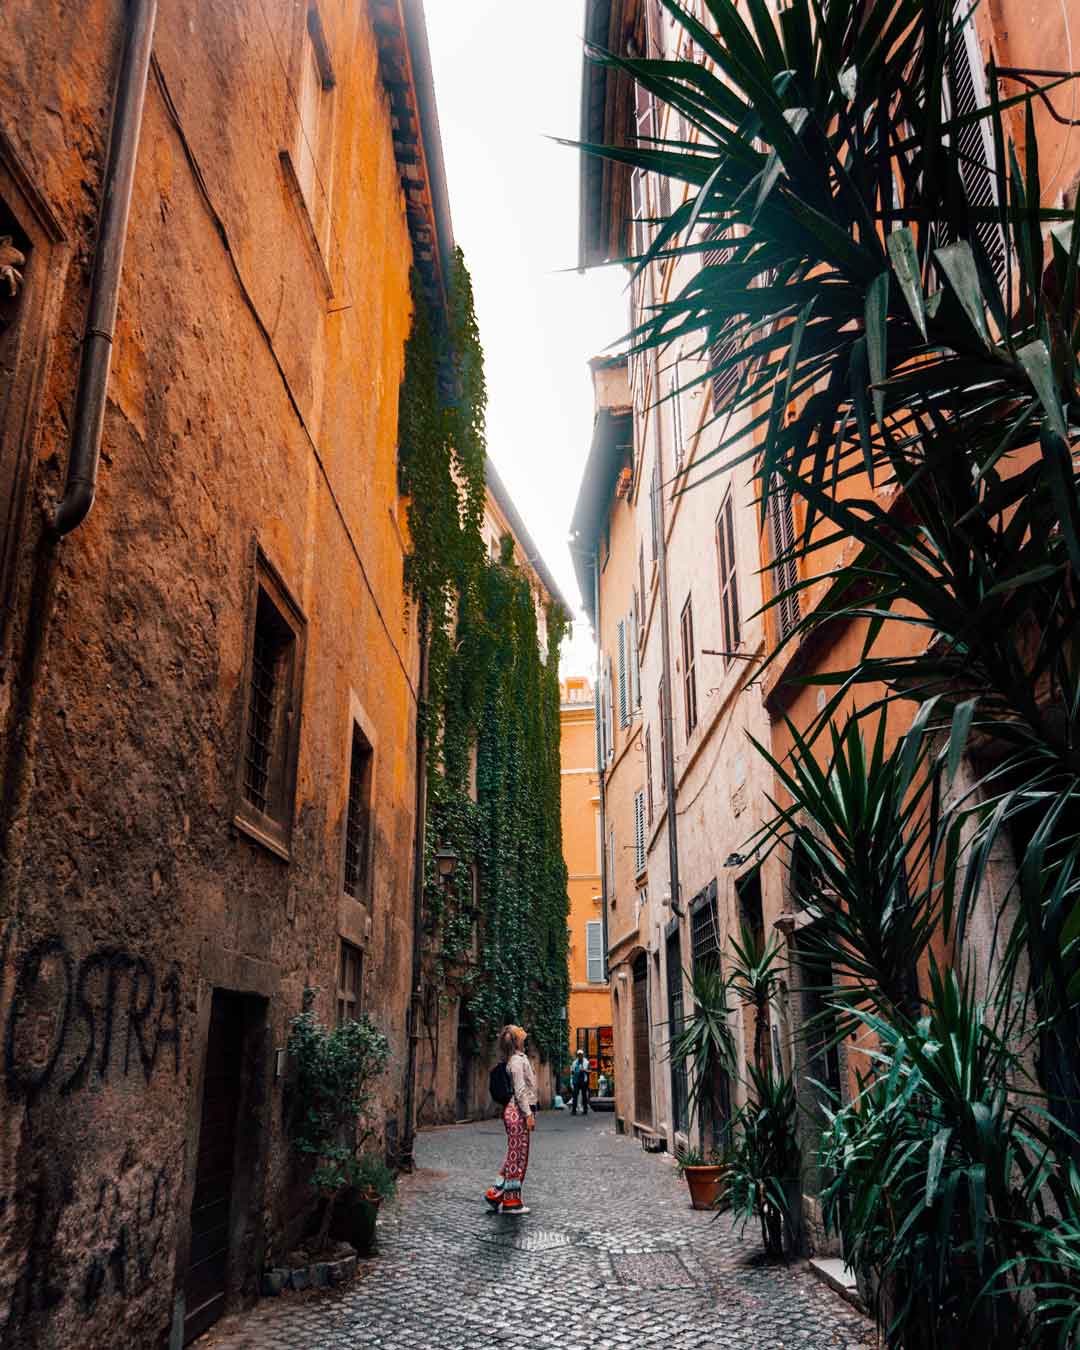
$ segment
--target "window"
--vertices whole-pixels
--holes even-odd
[[[305,624],[303,617],[261,551],[257,556],[255,614],[247,659],[245,712],[238,777],[238,803],[233,823],[287,859],[291,833],[300,715]]]
[[[945,114],[951,118],[973,116],[988,105],[983,58],[970,4],[956,3],[953,8],[953,24],[948,65],[948,81],[945,93]],[[961,159],[961,173],[971,206],[986,209],[997,205],[999,193],[993,131],[986,117],[969,123],[956,133]],[[1007,246],[999,224],[993,220],[985,220],[971,225],[971,233],[985,250],[995,277],[1003,288],[1007,278]]]
[[[614,684],[610,658],[607,663],[607,676],[606,741],[606,757],[609,762],[614,758]]]
[[[739,346],[738,319],[733,317],[710,335],[709,352],[712,368],[711,385],[713,412],[717,414],[735,391],[739,380],[739,369],[738,364],[722,365],[735,355]],[[730,244],[720,246],[702,251],[703,266],[710,267],[721,267],[728,261],[732,250]],[[710,240],[720,240],[723,227],[714,227],[709,236]]]
[[[363,955],[360,949],[343,940],[339,944],[339,957],[337,1003],[337,1022],[338,1026],[357,1018],[361,1009],[362,987]]]
[[[646,783],[647,795],[646,799],[647,811],[647,822],[651,827],[654,817],[654,803],[653,780],[651,750],[651,728],[646,728],[644,742],[644,748],[646,771]]]
[[[602,923],[598,921],[587,921],[586,926],[586,944],[587,980],[591,983],[602,983],[604,979],[604,965],[602,939]]]
[[[639,556],[638,560],[639,576],[639,584],[643,618],[648,610],[648,594],[645,584],[644,553],[644,543],[642,539],[639,543]],[[644,621],[639,634],[639,641],[644,637]]]
[[[797,560],[794,555],[796,545],[790,489],[775,476],[770,487],[768,507],[775,607],[780,642],[784,640],[794,631],[800,616],[799,597],[797,591],[786,595],[798,582]]]
[[[732,493],[730,488],[716,518],[716,538],[719,572],[719,585],[725,666],[729,665],[740,641],[740,617],[736,573]]]
[[[370,831],[371,785],[373,755],[371,746],[358,725],[354,723],[351,748],[348,799],[346,817],[343,886],[344,893],[356,899],[365,900],[368,894],[370,855],[369,843]]]
[[[677,925],[667,939],[666,950],[666,969],[668,988],[669,1037],[676,1037],[684,1028],[684,994],[679,932]],[[679,1060],[671,1056],[671,1079],[673,1126],[676,1131],[686,1131],[689,1122],[688,1103],[688,1072],[686,1059]]]
[[[664,713],[665,691],[665,683],[662,676],[658,683],[658,700],[660,739],[660,782],[661,792],[666,791],[666,766],[667,726]]]
[[[617,627],[618,678],[619,715],[620,726],[624,728],[628,726],[630,722],[627,683],[627,648],[626,620],[618,620]]]
[[[687,740],[696,728],[698,718],[697,705],[695,659],[692,607],[691,599],[689,596],[682,610],[680,622],[686,728]]]
[[[614,825],[609,829],[608,868],[608,897],[613,900],[616,894],[616,872],[615,868],[616,856],[615,831]]]
[[[631,189],[635,255],[639,257],[644,253],[648,244],[648,237],[645,219],[648,213],[646,194],[646,173],[636,168],[631,174]],[[652,96],[644,86],[637,82],[635,89],[636,138],[639,146],[651,148],[651,139],[654,129]]]
[[[309,2],[306,8],[306,21],[301,41],[301,52],[296,95],[297,128],[293,148],[282,152],[282,160],[292,177],[306,214],[314,244],[327,282],[326,264],[329,248],[333,175],[334,97],[335,79],[325,33],[317,5]]]
[[[632,592],[632,608],[628,618],[630,679],[630,696],[632,708],[639,710],[641,706],[641,690],[639,649],[640,613],[638,592],[635,588]]]
[[[639,876],[644,872],[646,863],[645,818],[645,791],[639,790],[634,794],[635,864],[635,876]]]

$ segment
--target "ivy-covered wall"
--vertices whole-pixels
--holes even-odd
[[[441,1034],[449,1020],[469,1026],[474,1052],[506,1021],[522,1022],[542,1056],[560,1065],[566,1057],[568,884],[561,839],[558,655],[569,617],[556,605],[548,607],[546,650],[541,649],[533,592],[526,574],[512,561],[512,542],[507,538],[500,559],[489,559],[483,544],[486,388],[469,276],[459,250],[451,282],[446,331],[437,334],[418,290],[401,394],[401,487],[408,496],[411,539],[408,578],[428,648],[428,685],[421,716],[429,747],[424,906],[424,971],[429,1108],[440,1060],[458,1053],[458,1041]],[[449,847],[459,859],[448,881],[439,877],[434,853]]]

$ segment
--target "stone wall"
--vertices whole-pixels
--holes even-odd
[[[389,1121],[401,1111],[411,939],[417,634],[402,588],[403,542],[395,463],[397,394],[409,317],[410,244],[367,5],[343,0],[319,1],[332,70],[332,150],[321,162],[328,197],[308,210],[293,192],[281,152],[299,155],[298,98],[308,5],[183,0],[161,7],[138,156],[96,504],[85,525],[59,545],[43,537],[42,520],[62,485],[125,4],[115,0],[8,0],[0,17],[0,201],[20,223],[35,202],[48,227],[26,264],[27,314],[6,301],[2,319],[34,363],[32,395],[12,409],[10,369],[0,369],[0,444],[25,450],[15,560],[3,577],[12,612],[0,658],[3,888],[0,892],[0,1018],[4,1057],[0,1149],[0,1346],[159,1345],[180,1322],[212,990],[244,993],[242,1147],[231,1220],[230,1299],[252,1291],[259,1262],[295,1234],[304,1195],[286,1147],[287,1079],[274,1070],[306,986],[316,987],[319,1014],[334,1020],[340,933],[364,952],[364,1005],[390,1037],[394,1056],[380,1094]],[[258,549],[298,613],[304,647],[293,826],[285,857],[235,825]],[[372,874],[364,903],[342,896],[343,831],[354,720],[373,746]],[[310,217],[329,211],[321,247]]]

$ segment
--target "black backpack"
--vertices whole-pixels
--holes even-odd
[[[489,1076],[489,1089],[491,1096],[495,1102],[503,1106],[509,1103],[513,1095],[513,1082],[507,1064],[503,1061],[499,1061],[491,1070]]]

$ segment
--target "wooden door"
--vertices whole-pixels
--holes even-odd
[[[186,1302],[184,1341],[185,1345],[215,1322],[225,1310],[229,1253],[230,1215],[234,1176],[238,1109],[241,1087],[244,1006],[242,997],[215,990],[212,1003],[205,1064],[202,1107],[195,1184],[191,1214],[190,1256],[185,1288]]]
[[[633,1044],[634,1050],[635,1120],[642,1124],[652,1125],[651,1079],[650,1056],[651,1051],[648,1010],[648,976],[647,957],[642,953],[633,964]]]

